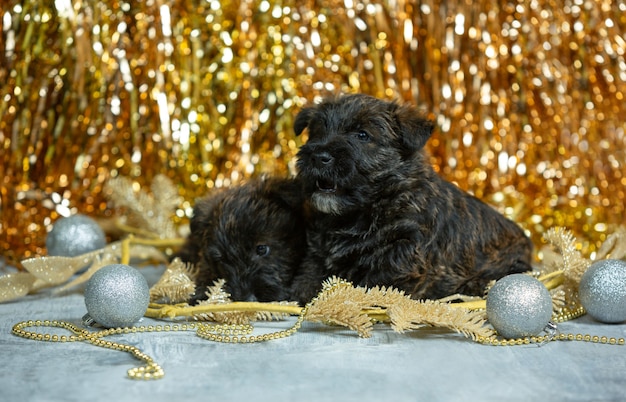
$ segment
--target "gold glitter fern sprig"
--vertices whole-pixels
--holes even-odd
[[[369,289],[362,287],[355,287],[350,283],[337,278],[332,278],[325,282],[322,292],[309,307],[304,319],[311,321],[328,322],[346,326],[358,332],[360,336],[367,337],[371,336],[372,324],[371,315],[366,312],[375,312],[379,317],[383,311],[387,318],[383,320],[390,322],[392,328],[398,332],[403,332],[429,326],[450,329],[473,339],[480,337],[490,336],[492,331],[484,326],[486,319],[484,312],[470,310],[458,307],[453,307],[449,304],[431,300],[420,301],[412,299],[402,291],[393,288],[375,287]]]
[[[158,281],[150,288],[150,301],[155,302],[160,301],[170,303],[181,303],[187,301],[196,291],[195,279],[197,276],[197,268],[190,264],[182,262],[179,258],[175,258],[168,266]]]
[[[200,312],[193,315],[192,317],[197,320],[204,320],[227,324],[247,324],[253,321],[264,321],[283,320],[290,316],[293,311],[288,309],[287,311],[258,310],[223,312]],[[212,306],[218,304],[223,305],[231,303],[230,295],[224,288],[226,281],[222,279],[214,282],[213,286],[209,286],[206,292],[207,299],[199,302],[196,307]],[[279,301],[262,304],[278,307],[284,306],[294,308],[298,308],[297,302]]]
[[[325,323],[344,326],[356,331],[362,337],[370,337],[373,324],[369,316],[362,311],[376,306],[368,296],[366,289],[353,287],[351,283],[341,279],[334,277],[323,283],[323,288],[319,294],[307,307],[304,318],[309,321]]]
[[[398,332],[404,332],[408,330],[414,330],[426,327],[432,327],[445,328],[463,334],[464,336],[475,340],[481,337],[489,337],[493,335],[493,330],[489,327],[485,326],[486,320],[486,313],[482,310],[469,310],[462,308],[454,307],[449,304],[431,300],[425,300],[417,301],[408,299],[402,303],[394,304],[388,308],[387,313],[391,321],[393,329]]]
[[[183,305],[164,305],[152,304],[145,315],[154,318],[172,318],[184,316],[230,324],[246,324],[253,320],[270,319],[283,319],[290,315],[298,315],[303,319],[308,321],[343,326],[355,331],[362,337],[371,337],[374,321],[388,322],[395,331],[402,332],[433,326],[452,330],[472,339],[485,338],[492,335],[492,330],[486,326],[484,312],[432,300],[422,301],[413,300],[403,292],[393,288],[376,287],[372,288],[356,287],[351,283],[342,279],[334,277],[324,282],[320,294],[303,308],[288,302],[277,303],[231,302],[223,289],[224,281],[219,281],[207,292],[208,300],[195,306]]]

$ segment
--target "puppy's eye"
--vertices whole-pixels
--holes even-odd
[[[359,131],[356,135],[357,139],[361,140],[359,141],[368,142],[371,138],[370,136],[367,132],[363,131]]]
[[[214,261],[218,261],[222,259],[222,254],[219,250],[213,249],[211,249],[206,252],[206,254],[210,259]]]
[[[263,257],[269,255],[270,251],[270,247],[267,245],[257,245],[256,250],[256,254],[259,256]]]

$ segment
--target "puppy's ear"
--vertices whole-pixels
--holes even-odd
[[[288,179],[275,178],[265,177],[262,184],[265,196],[271,199],[290,210],[299,211],[303,203],[303,197],[301,189],[302,185],[298,178]]]
[[[296,136],[300,135],[309,124],[312,118],[315,113],[316,108],[313,106],[307,107],[301,110],[296,117],[294,124],[294,129]]]
[[[214,218],[215,214],[215,210],[218,206],[219,202],[223,199],[225,194],[223,190],[214,190],[209,196],[197,200],[193,210],[193,215],[190,221],[190,232],[185,243],[171,258],[179,257],[184,262],[188,262],[196,265],[200,260],[201,250],[205,247],[204,240],[204,233],[207,228],[215,225]]]
[[[394,113],[399,129],[398,133],[401,146],[409,155],[422,149],[432,134],[434,127],[434,123],[424,117],[412,106],[403,105],[396,107]]]
[[[207,227],[215,224],[213,221],[220,203],[223,201],[227,193],[224,189],[215,189],[207,196],[201,199],[197,200],[193,210],[193,215],[190,221],[190,230],[192,234],[198,234],[204,230]]]

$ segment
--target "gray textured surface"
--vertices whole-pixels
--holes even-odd
[[[260,344],[220,344],[201,339],[192,333],[153,333],[118,335],[109,339],[136,346],[157,361],[165,371],[164,379],[149,382],[133,381],[126,378],[126,370],[139,364],[127,353],[100,348],[84,343],[49,343],[22,339],[11,334],[11,327],[18,322],[31,319],[67,320],[78,324],[86,311],[83,298],[79,293],[60,297],[37,295],[0,305],[0,401],[193,401],[197,400],[310,401],[608,401],[626,401],[626,347],[578,342],[554,342],[541,346],[494,347],[476,344],[460,335],[433,329],[397,334],[384,325],[376,326],[372,338],[362,339],[349,330],[308,323],[292,337]],[[595,322],[588,316],[559,325],[561,332],[626,337],[626,325],[608,325]],[[258,332],[286,329],[291,325],[289,321],[256,324]],[[148,318],[140,324],[153,323]]]

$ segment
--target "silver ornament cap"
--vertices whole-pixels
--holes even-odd
[[[486,304],[486,308],[488,320],[500,335],[505,338],[519,338],[538,335],[547,327],[552,315],[552,301],[550,293],[540,281],[528,275],[522,274],[512,274],[498,280],[488,293]]]
[[[596,261],[588,268],[582,276],[579,286],[579,300],[589,315],[598,321],[605,323],[620,323],[626,321],[626,261],[610,259]]]
[[[137,269],[124,264],[112,264],[99,269],[88,281],[85,290],[85,303],[88,313],[82,320],[88,325],[97,323],[104,327],[111,328],[126,327],[131,326],[135,323],[145,314],[150,300],[149,287],[145,278]]]
[[[106,245],[106,237],[104,232],[95,220],[85,215],[79,214],[64,218],[61,218],[55,222],[52,229],[48,234],[46,238],[46,247],[49,256],[58,256],[73,257],[102,248]]]

